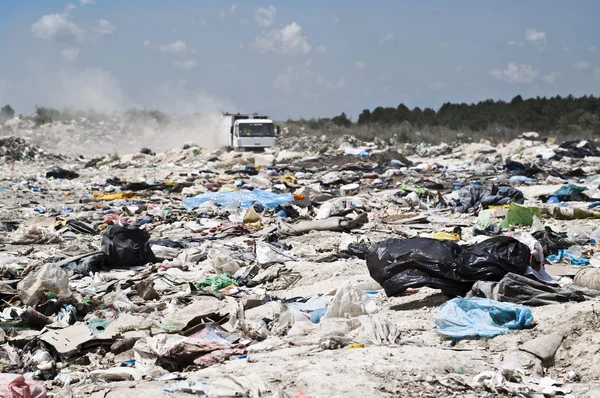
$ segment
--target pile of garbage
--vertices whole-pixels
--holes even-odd
[[[0,162],[7,162],[39,159],[43,157],[48,158],[59,158],[59,156],[50,155],[40,148],[38,146],[29,144],[25,139],[14,136],[5,136],[0,138]]]
[[[593,307],[600,298],[600,176],[593,162],[595,143],[555,145],[530,134],[500,147],[485,143],[412,148],[410,156],[383,142],[367,143],[346,137],[334,144],[298,137],[292,146],[269,148],[264,153],[211,151],[191,145],[162,152],[144,146],[137,154],[69,157],[21,156],[0,168],[0,396],[121,396],[134,390],[154,396],[267,396],[290,397],[375,395],[388,396],[580,396],[598,394],[600,372],[593,365],[600,319]],[[31,148],[24,140],[11,137],[2,140]]]

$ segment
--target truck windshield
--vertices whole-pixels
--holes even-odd
[[[269,123],[244,123],[239,125],[239,137],[274,137],[274,131],[273,124]]]

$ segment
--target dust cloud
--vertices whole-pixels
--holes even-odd
[[[30,110],[23,117],[0,123],[0,134],[20,136],[49,151],[71,155],[91,155],[111,153],[130,153],[139,151],[144,146],[156,152],[178,148],[187,143],[193,143],[209,149],[217,149],[220,114],[236,108],[231,104],[203,91],[190,88],[185,80],[170,80],[149,88],[143,95],[143,100],[135,100],[124,90],[116,77],[102,68],[84,68],[70,67],[51,74],[37,71],[26,81],[13,83],[0,91],[0,104],[13,104],[19,114],[23,108]],[[58,110],[58,112],[48,111],[49,117],[42,124],[35,114],[35,106]]]

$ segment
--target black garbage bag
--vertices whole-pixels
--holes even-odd
[[[46,174],[46,178],[65,179],[74,179],[79,177],[79,174],[73,171],[64,169],[57,166],[53,166],[48,170]]]
[[[77,261],[70,263],[65,266],[66,269],[71,270],[78,274],[88,275],[92,272],[96,272],[100,271],[105,268],[107,260],[107,256],[103,253],[97,253],[90,256],[85,257]]]
[[[165,184],[150,184],[146,182],[132,182],[124,185],[121,188],[122,191],[133,191],[135,192],[145,190],[168,190],[169,186]]]
[[[447,296],[461,296],[467,293],[475,282],[482,280],[491,281],[498,281],[509,272],[523,274],[527,270],[531,253],[527,246],[511,237],[500,236],[492,238],[471,246],[460,246],[453,242],[443,241],[427,238],[418,238],[404,239],[392,238],[374,245],[367,255],[366,262],[371,277],[381,285],[389,297],[401,294],[407,289],[426,286],[439,289]]]
[[[559,160],[563,157],[580,158],[591,156],[600,156],[600,150],[593,146],[590,142],[579,139],[571,139],[573,140],[568,140],[562,143],[557,151],[557,157]]]
[[[456,211],[463,213],[471,211],[480,205],[486,208],[493,205],[502,205],[511,203],[522,204],[524,203],[524,195],[520,190],[507,186],[493,186],[491,190],[481,185],[473,185],[475,184],[461,188],[458,192],[459,199],[456,207]]]
[[[522,176],[532,177],[539,173],[545,172],[544,170],[534,164],[524,163],[519,162],[511,160],[507,160],[503,168],[506,170],[510,171],[513,175]]]
[[[122,225],[112,225],[102,237],[101,250],[106,256],[106,265],[111,268],[120,267],[130,267],[143,265],[156,262],[157,260],[148,243],[150,236],[148,232],[132,225],[120,226]]]
[[[541,245],[543,249],[544,256],[548,256],[552,254],[556,254],[557,256],[559,250],[567,249],[575,244],[569,240],[566,233],[556,233],[549,229],[546,229],[542,231],[535,231],[532,235]]]
[[[356,257],[360,259],[365,260],[366,259],[370,249],[370,246],[366,243],[350,243],[346,249],[342,250],[338,253],[338,257],[343,258],[351,258]]]
[[[150,242],[150,246],[156,245],[163,246],[171,248],[180,248],[182,249],[186,247],[185,243],[179,241],[175,241],[168,239],[160,239],[153,242]]]

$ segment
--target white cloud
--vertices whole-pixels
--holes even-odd
[[[525,36],[525,40],[529,43],[539,48],[540,50],[547,42],[546,33],[544,32],[537,31],[536,29],[528,28],[530,29],[526,29]]]
[[[116,28],[113,24],[106,20],[102,19],[100,19],[97,24],[93,29],[94,33],[95,32],[102,37],[103,36],[112,34],[116,32]]]
[[[429,87],[433,90],[442,90],[446,88],[447,86],[447,84],[443,82],[433,82],[435,83],[431,83]]]
[[[235,14],[238,7],[238,5],[234,3],[235,4],[233,4],[229,7],[229,11],[231,14]]]
[[[336,90],[344,88],[347,86],[347,82],[345,78],[343,77],[338,78],[335,82],[327,84],[327,88],[331,90]]]
[[[311,67],[313,63],[313,61],[309,59],[310,60],[306,60],[304,64],[307,68]]]
[[[593,54],[595,54],[599,51],[598,50],[597,46],[593,45],[589,45],[591,46],[588,46],[588,51]]]
[[[572,64],[574,66],[576,70],[580,71],[589,69],[590,68],[590,64],[584,61],[580,60]]]
[[[307,38],[302,35],[302,28],[295,22],[285,25],[281,30],[271,30],[263,32],[257,36],[250,46],[254,50],[262,54],[272,52],[278,54],[294,55],[303,54],[308,54],[311,50],[311,45],[307,42]]]
[[[332,19],[332,23],[337,24],[342,20],[339,17],[335,16]]]
[[[356,61],[354,64],[355,68],[363,70],[368,68],[368,65],[363,61]]]
[[[225,10],[221,9],[219,12],[219,15],[220,19],[224,19],[226,15]]]
[[[442,41],[438,43],[437,43],[435,47],[439,49],[444,49],[448,47],[449,43],[448,41]]]
[[[460,66],[455,67],[454,71],[456,72],[460,72],[465,68],[461,65],[458,65]]]
[[[181,69],[187,70],[196,68],[198,67],[198,63],[194,60],[182,60],[184,61],[175,60],[174,62],[173,60],[173,65]]]
[[[78,57],[79,53],[80,50],[77,48],[69,47],[67,48],[66,48],[61,51],[61,55],[65,61],[71,62],[75,61]]]
[[[95,0],[80,0],[80,4],[83,6],[95,4],[96,3]]]
[[[512,46],[524,47],[525,45],[525,43],[520,41],[517,41],[511,40],[507,42],[507,45]]]
[[[79,42],[83,41],[85,34],[85,30],[70,20],[70,15],[66,13],[64,14],[49,14],[43,16],[31,26],[31,30],[34,35],[42,40],[65,39],[74,39]]]
[[[323,54],[327,51],[327,47],[323,45],[320,45],[315,48],[315,52],[318,54]]]
[[[193,54],[194,50],[190,49],[185,41],[179,40],[171,43],[160,45],[156,45],[152,44],[149,40],[144,41],[144,48],[157,50],[161,52],[176,54],[184,55],[189,52]]]
[[[390,41],[394,40],[394,35],[390,33],[386,34],[382,39],[382,41]]]
[[[556,81],[561,75],[561,73],[559,72],[552,72],[548,74],[547,74],[541,78],[545,82],[550,84]]]
[[[522,64],[518,65],[514,63],[509,63],[506,69],[502,70],[498,69],[493,69],[489,70],[488,74],[496,79],[505,81],[512,84],[517,83],[530,83],[537,77],[538,73],[531,65],[526,65]]]
[[[272,25],[275,19],[276,15],[276,8],[270,4],[267,8],[258,8],[255,15],[255,20],[260,27],[266,28]]]
[[[65,9],[65,13],[68,13],[76,8],[76,6],[72,3],[68,3]]]

